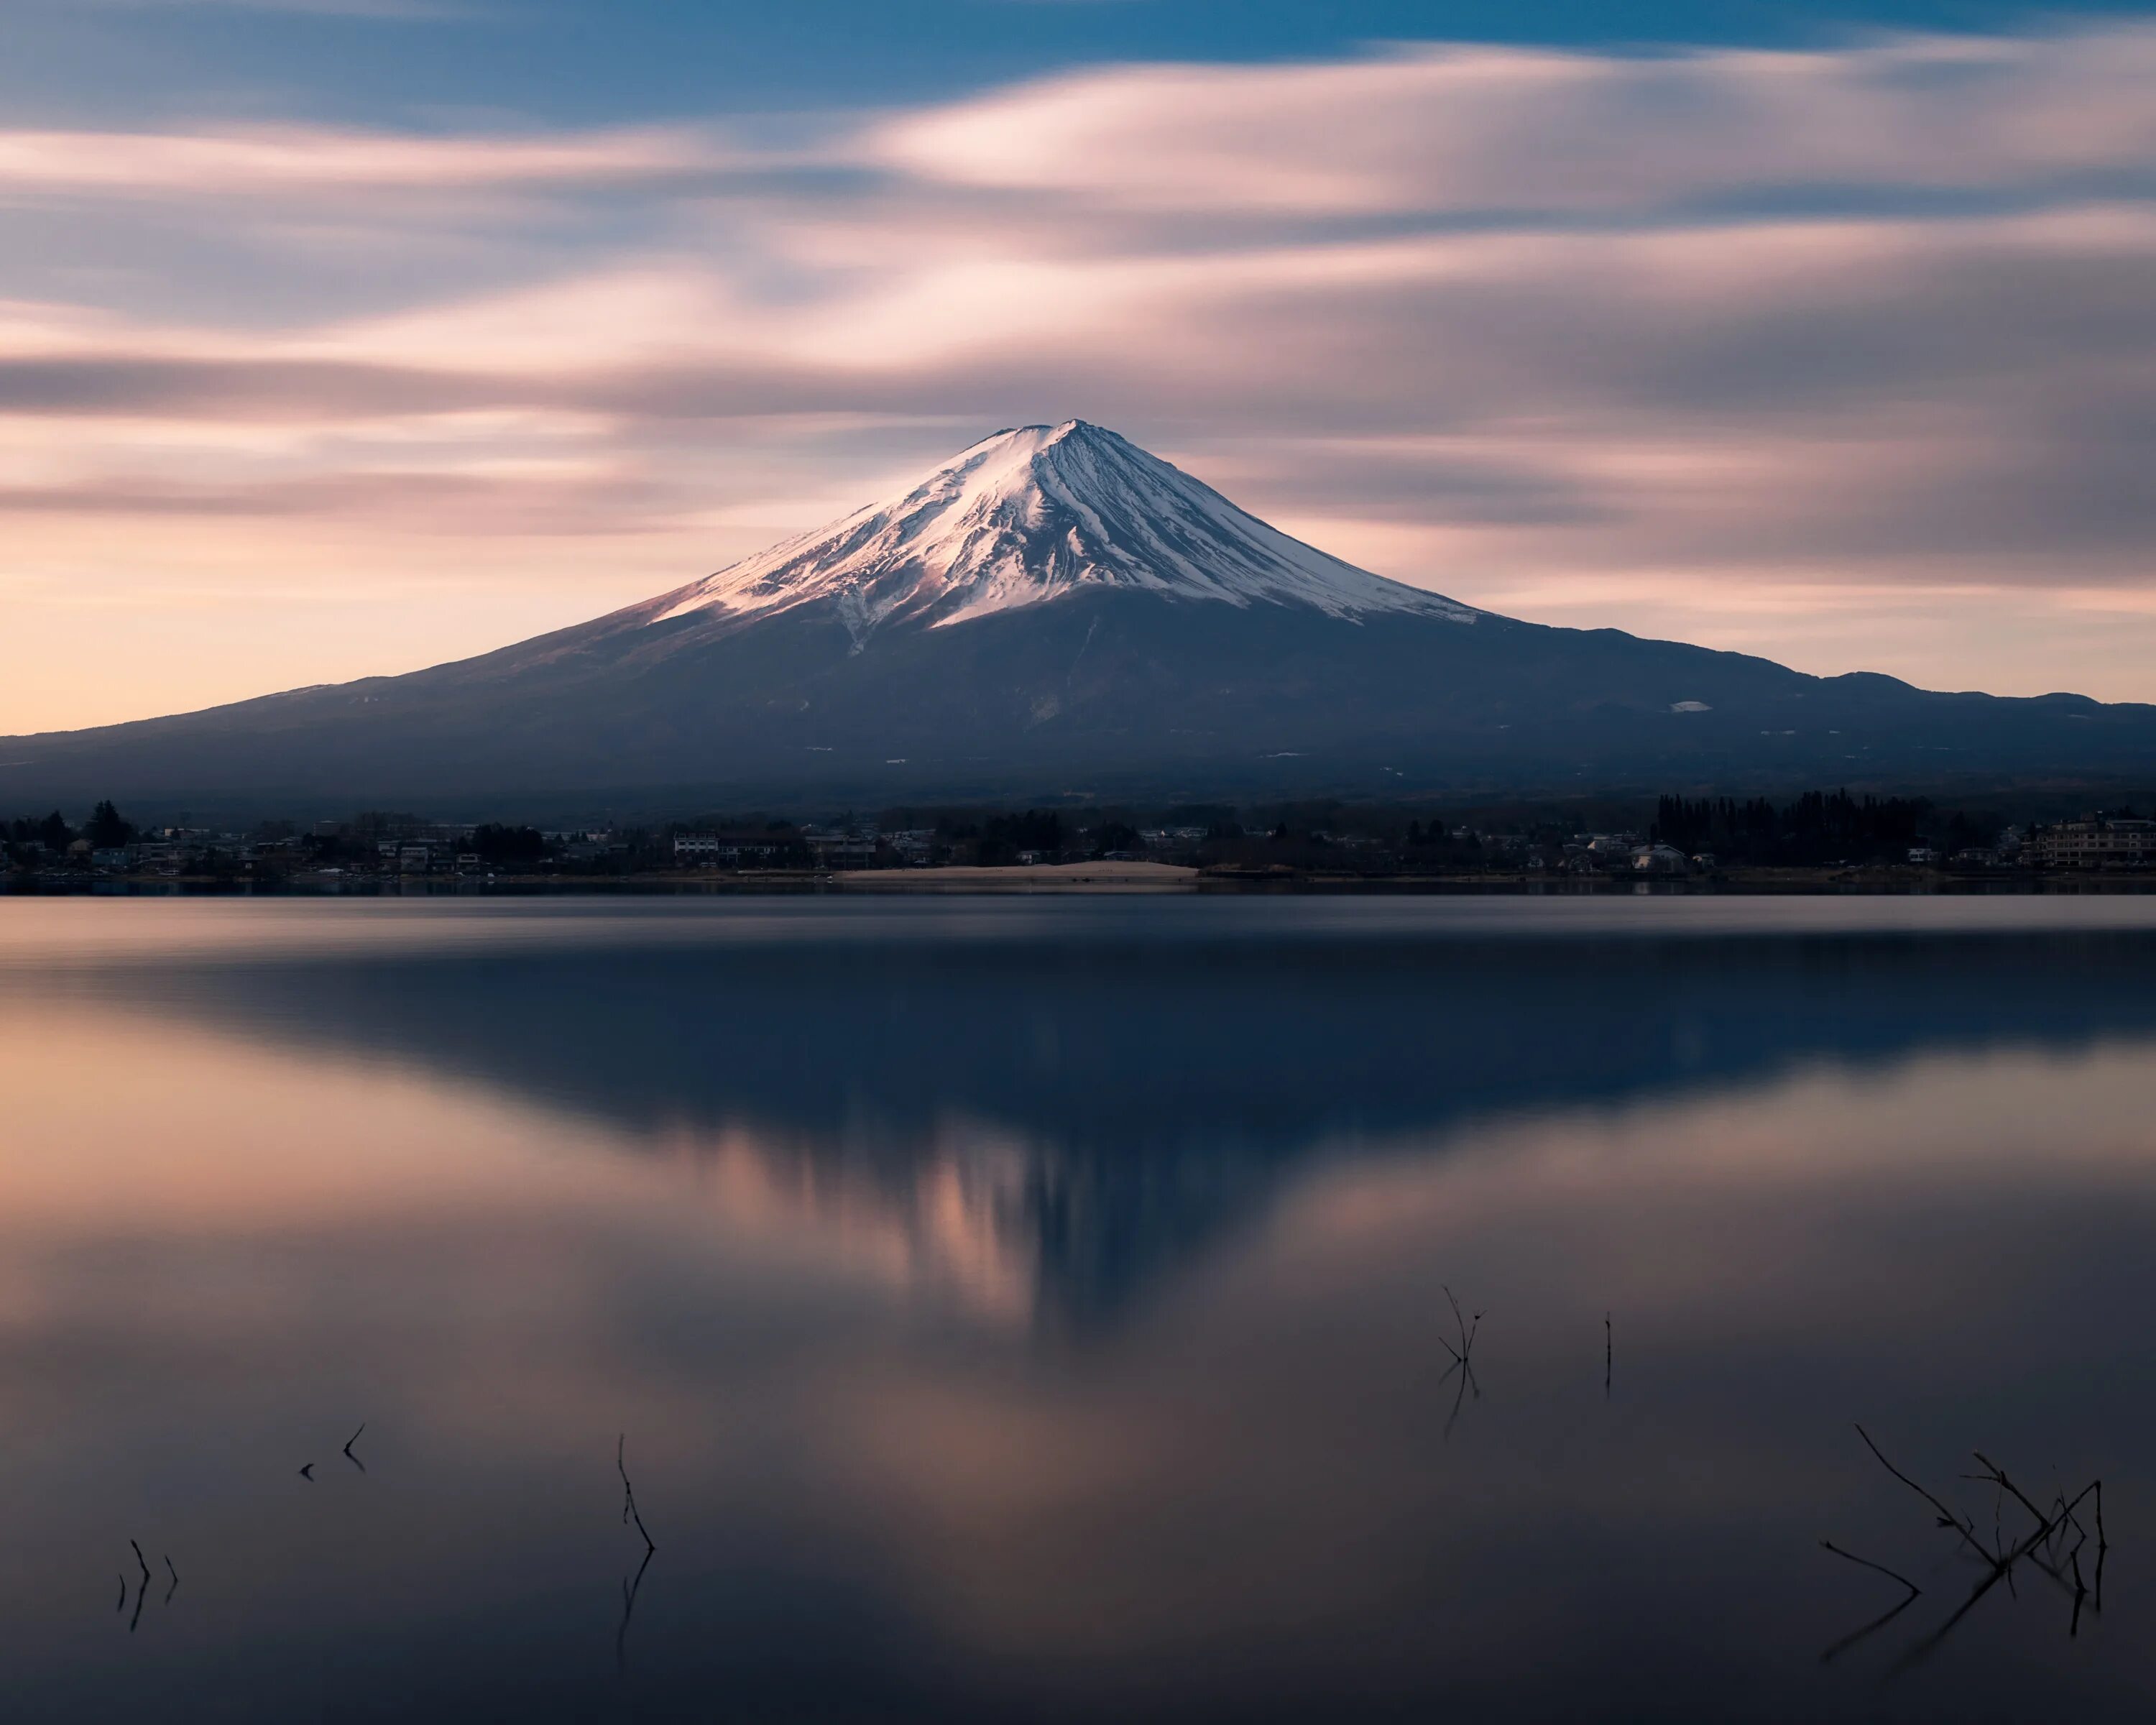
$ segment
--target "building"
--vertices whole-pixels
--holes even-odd
[[[2089,869],[2113,868],[2156,868],[2156,819],[2092,816],[2036,830],[2023,848],[2019,860],[2047,867]]]
[[[1683,875],[1689,871],[1690,861],[1684,853],[1671,846],[1660,843],[1640,847],[1631,853],[1631,865],[1635,872],[1655,875]]]
[[[711,834],[679,834],[672,843],[676,862],[708,868],[767,867],[781,860],[784,847],[781,841],[765,836],[745,838]]]
[[[886,840],[893,851],[902,861],[911,865],[926,865],[931,861],[936,848],[937,836],[933,829],[912,829],[888,834]]]
[[[812,828],[803,829],[802,837],[819,866],[860,867],[872,863],[875,856],[878,834],[875,827],[861,826],[850,829]]]

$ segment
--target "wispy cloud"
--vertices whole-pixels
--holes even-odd
[[[690,175],[750,165],[752,158],[727,153],[707,134],[687,127],[636,129],[561,136],[428,136],[286,126],[198,132],[0,131],[0,196],[18,198],[90,193],[116,198],[157,198],[178,193],[223,199],[372,189],[402,193],[440,188],[571,187],[592,185],[660,184]]]
[[[55,5],[118,12],[258,12],[398,22],[458,21],[500,16],[500,8],[475,0],[21,0],[21,3]]]
[[[1626,58],[1487,47],[1419,50],[1333,66],[1116,68],[1055,79],[890,122],[870,136],[871,151],[932,179],[1069,196],[1108,208],[1347,213],[1609,211],[1642,216],[1714,198],[1753,203],[1778,195],[1881,188],[2002,193],[2082,177],[2133,177],[2147,190],[2156,167],[2156,111],[2146,97],[2156,72],[2156,32],[2131,28],[2032,39],[1910,39],[1835,52],[1710,52]]]
[[[1124,428],[1290,526],[1394,575],[1560,621],[1628,623],[1841,668],[1861,662],[1935,679],[2156,696],[2148,470],[2156,436],[2156,30],[2121,26],[2060,35],[1879,43],[1830,53],[1603,56],[1464,49],[1297,66],[1108,68],[912,112],[803,116],[774,145],[711,127],[423,136],[301,127],[159,134],[1,132],[0,299],[0,516],[44,583],[157,579],[182,531],[273,596],[296,557],[463,584],[530,564],[539,531],[563,619],[746,552],[996,424],[1080,413]],[[218,691],[357,670],[326,648],[308,665],[222,668]],[[415,660],[490,644],[421,634]]]

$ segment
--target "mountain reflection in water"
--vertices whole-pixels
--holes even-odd
[[[9,1522],[0,1595],[29,1630],[26,1717],[156,1705],[164,1717],[1392,1717],[1697,1718],[2135,1717],[2156,1682],[2138,1554],[2156,1213],[2156,922],[2132,901],[1943,912],[1557,906],[1092,900],[1049,904],[0,904],[0,1055],[14,1128],[0,1163]],[[1996,1600],[1922,1668],[1876,1687],[1897,1645],[1817,1655],[1896,1597],[1816,1549],[1834,1537],[1923,1585],[1913,1621],[1966,1584],[1849,1429],[1861,1417],[1913,1471],[1950,1481],[1977,1446],[2048,1488],[2105,1476],[2114,1551],[2104,1611],[2072,1640],[2030,1601]],[[188,1579],[115,1656],[110,1597],[131,1537]],[[1453,1417],[1446,1285],[1481,1310],[1475,1399]],[[657,1557],[619,1524],[622,1430]],[[336,1454],[363,1419],[367,1473]]]
[[[1101,906],[1075,905],[1073,930],[1028,918],[1002,941],[942,945],[904,921],[862,941],[372,954],[185,969],[128,986],[258,1040],[338,1048],[465,1076],[680,1153],[754,1158],[762,1187],[853,1215],[871,1208],[906,1224],[925,1249],[1024,1280],[1042,1312],[1082,1320],[1110,1315],[1192,1251],[1259,1210],[1296,1165],[1328,1152],[1420,1151],[1471,1122],[1516,1110],[1600,1104],[1758,1082],[1811,1061],[1883,1065],[1929,1051],[2079,1047],[2100,1034],[2156,1030],[2148,947],[2108,932],[1932,940],[1873,935],[1644,941],[1605,932],[1564,942],[1487,937],[1440,923],[1415,937],[1275,942],[1249,923],[1160,940],[1153,925],[1192,907]]]

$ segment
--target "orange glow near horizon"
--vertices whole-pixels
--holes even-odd
[[[1084,417],[1115,428],[1311,542],[1389,576],[1537,621],[1620,628],[1762,654],[1815,672],[1883,670],[1932,686],[2156,699],[2151,528],[2134,439],[2156,341],[2156,213],[2124,186],[2146,157],[2156,28],[2124,22],[2068,33],[1640,59],[1504,48],[1405,49],[1360,59],[1243,66],[1104,65],[939,102],[804,119],[780,143],[703,126],[433,132],[316,125],[0,129],[0,217],[112,265],[47,262],[0,285],[0,735],[108,722],[465,657],[665,591],[868,501],[999,425]]]

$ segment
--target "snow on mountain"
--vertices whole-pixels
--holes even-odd
[[[858,648],[877,627],[901,619],[939,627],[1101,586],[1147,590],[1178,600],[1308,606],[1334,618],[1356,619],[1378,613],[1413,613],[1472,624],[1480,614],[1456,602],[1363,571],[1280,532],[1178,469],[1106,429],[1076,420],[1002,430],[980,441],[901,495],[752,557],[654,602],[647,622],[701,614],[731,619],[773,613],[824,598],[835,600]]]

